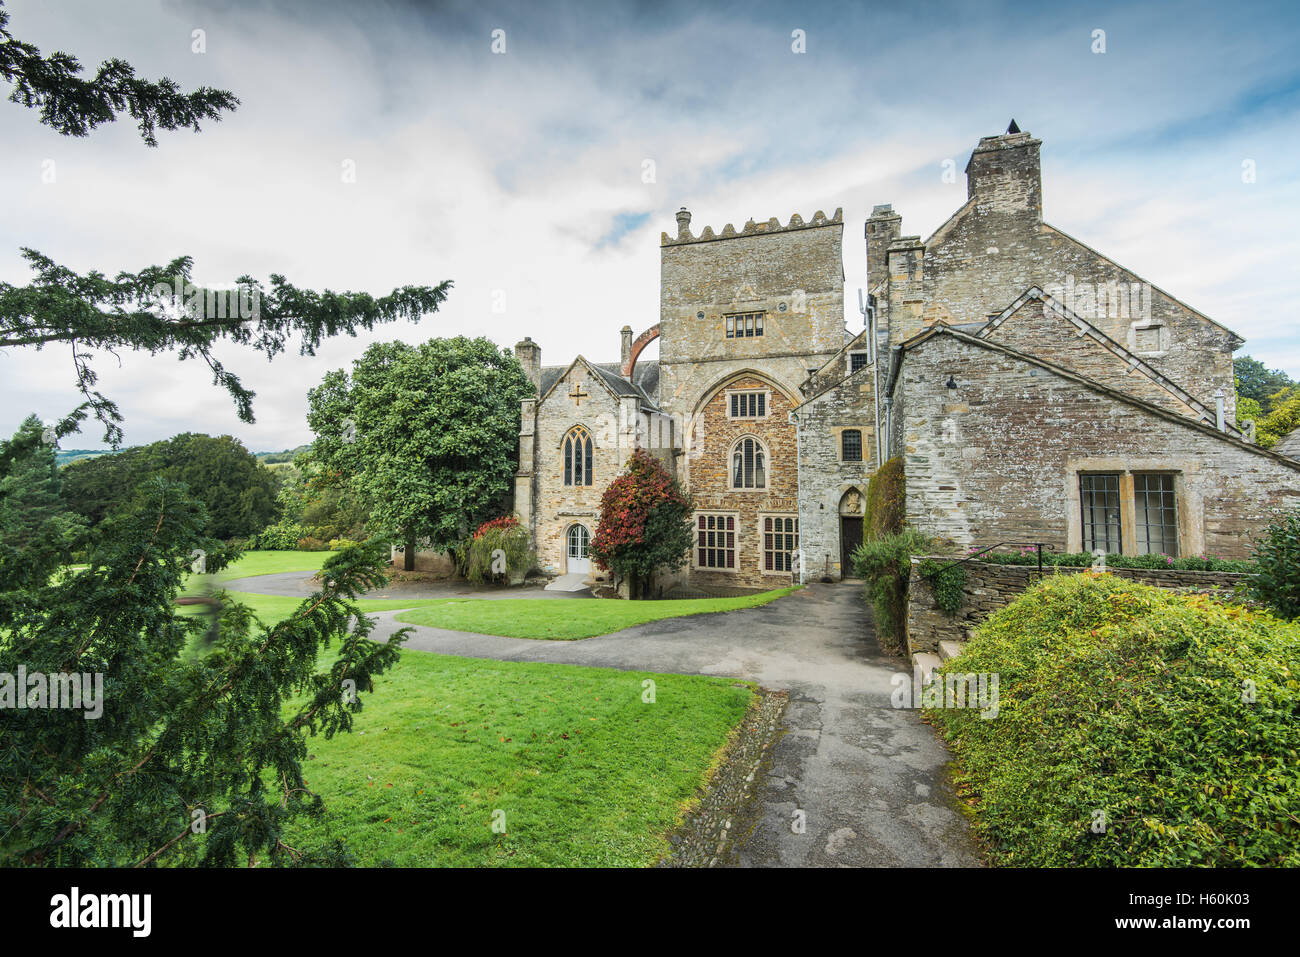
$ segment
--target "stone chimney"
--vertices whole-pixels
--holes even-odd
[[[973,152],[966,168],[969,198],[976,199],[976,213],[1030,213],[1040,222],[1042,213],[1041,178],[1039,151],[1042,142],[1016,128],[1016,132],[982,138]]]
[[[621,356],[620,363],[621,367],[626,367],[631,351],[633,340],[633,328],[626,324],[621,330]]]
[[[691,220],[691,214],[685,207],[681,207],[675,216],[678,224],[678,240],[685,240],[691,238],[689,227]]]
[[[540,347],[526,335],[523,340],[515,344],[515,354],[526,374],[533,384],[535,393],[540,389],[541,353]]]
[[[866,221],[865,232],[867,251],[867,287],[868,293],[887,276],[887,252],[890,243],[901,235],[901,216],[893,211],[890,204],[874,206],[870,218]]]

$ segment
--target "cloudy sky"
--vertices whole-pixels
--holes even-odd
[[[1293,3],[867,3],[855,4],[268,2],[249,0],[7,0],[11,32],[45,51],[73,52],[91,70],[107,57],[127,58],[143,76],[230,89],[243,100],[238,111],[200,133],[161,133],[158,149],[145,148],[128,119],[76,140],[41,127],[34,112],[0,101],[0,282],[30,281],[18,247],[31,246],[75,270],[130,271],[191,254],[200,283],[281,273],[298,286],[385,293],[403,284],[455,281],[453,295],[435,316],[328,343],[314,359],[282,354],[273,363],[227,346],[217,353],[256,393],[257,424],[243,425],[202,364],[146,355],[99,356],[100,388],[122,406],[128,444],[150,442],[184,430],[236,435],[257,452],[309,442],[305,393],[327,370],[348,365],[371,340],[483,333],[505,346],[531,334],[547,363],[617,359],[620,326],[643,330],[658,320],[658,242],[680,205],[693,211],[693,230],[844,207],[847,321],[857,328],[856,291],[866,280],[861,226],[873,203],[893,203],[907,234],[929,235],[966,197],[962,169],[979,136],[1001,132],[1012,117],[1042,141],[1045,218],[1246,337],[1245,351],[1300,378],[1300,239],[1300,14]],[[78,404],[70,354],[52,349],[0,356],[0,431],[8,435],[30,411],[50,420]],[[63,447],[99,448],[99,430],[89,427]],[[945,160],[956,164],[957,182],[944,182]],[[495,30],[504,31],[505,52],[492,52]],[[1104,30],[1105,53],[1093,52],[1095,31]]]

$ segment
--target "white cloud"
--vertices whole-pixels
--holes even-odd
[[[464,5],[423,11],[400,4],[366,6],[141,3],[124,10],[84,0],[53,5],[10,1],[11,30],[45,50],[73,50],[91,70],[102,58],[121,55],[147,76],[232,89],[244,101],[238,112],[199,133],[161,133],[159,149],[146,149],[126,120],[79,140],[56,136],[18,106],[0,103],[0,176],[7,202],[0,232],[0,280],[28,281],[16,249],[27,244],[76,269],[133,270],[188,252],[202,280],[282,273],[298,286],[387,292],[397,285],[455,280],[444,309],[417,326],[398,324],[363,338],[328,341],[315,359],[284,355],[273,363],[229,347],[218,354],[257,394],[257,425],[243,425],[202,365],[140,355],[100,356],[101,388],[122,404],[129,442],[151,441],[184,430],[234,434],[259,451],[308,441],[305,392],[329,369],[344,366],[374,340],[483,333],[505,346],[531,334],[548,364],[617,357],[619,328],[643,329],[658,320],[658,244],[679,205],[692,209],[694,229],[845,208],[846,319],[857,322],[855,289],[863,283],[862,223],[874,203],[893,202],[907,233],[929,234],[965,199],[964,185],[942,183],[940,163],[951,157],[960,171],[978,136],[1000,131],[1011,116],[1043,140],[1046,218],[1249,338],[1247,350],[1300,376],[1293,273],[1298,172],[1294,108],[1286,93],[1295,18],[1263,28],[1244,16],[1226,34],[1209,10],[1181,15],[1007,7],[993,19],[975,19],[959,7],[937,8],[921,27],[904,15],[811,8],[785,13],[594,7],[560,14],[524,6],[492,15]],[[50,418],[77,403],[70,359],[62,350],[0,357],[0,432],[10,432],[30,409]],[[616,242],[603,244],[621,213],[650,217]],[[1087,52],[1093,26],[1108,29],[1108,54]],[[491,55],[489,30],[506,28],[509,53]],[[807,29],[808,54],[791,54],[789,33]],[[194,28],[207,30],[207,54],[189,52]],[[1244,157],[1257,160],[1258,182],[1240,183]],[[41,160],[57,162],[58,182],[40,183]],[[99,433],[89,430],[63,444],[94,447]],[[356,163],[356,183],[340,182],[343,160]],[[655,161],[656,182],[641,182],[644,159]],[[491,311],[497,290],[505,292],[506,312]]]

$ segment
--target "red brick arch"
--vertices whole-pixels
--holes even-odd
[[[632,372],[641,351],[651,342],[658,338],[660,334],[660,325],[656,324],[640,334],[633,343],[627,360],[622,369],[622,376],[630,380]]]

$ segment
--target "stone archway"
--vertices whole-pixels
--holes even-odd
[[[629,355],[621,371],[622,375],[630,381],[633,369],[640,354],[647,345],[659,337],[660,333],[660,325],[656,324],[637,336],[631,347]]]

